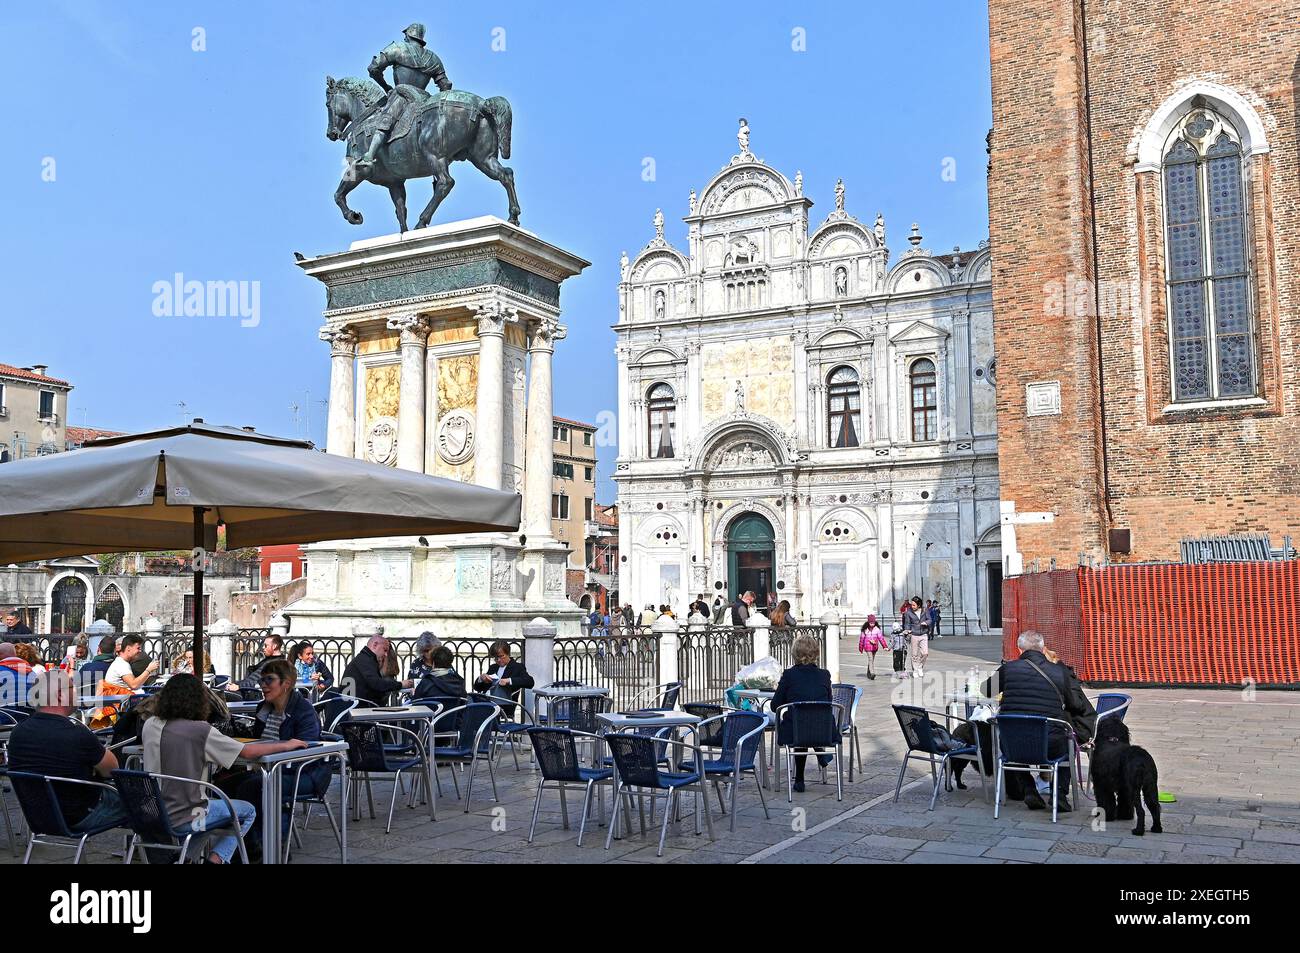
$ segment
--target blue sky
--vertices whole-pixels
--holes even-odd
[[[332,202],[342,147],[325,139],[324,76],[363,75],[372,55],[420,18],[456,87],[511,99],[515,117],[513,158],[525,227],[593,262],[563,287],[562,304],[570,333],[556,353],[556,414],[588,421],[615,407],[614,323],[619,251],[637,252],[653,234],[651,216],[662,206],[669,239],[684,247],[688,192],[703,186],[736,150],[736,117],[749,118],[752,150],[791,177],[801,168],[815,225],[832,209],[834,180],[845,178],[848,211],[869,222],[883,211],[896,257],[914,220],[934,251],[973,246],[987,236],[984,138],[990,124],[987,14],[980,0],[796,5],[785,3],[540,4],[82,2],[60,0],[0,8],[0,52],[9,90],[6,145],[0,153],[6,220],[0,239],[4,294],[0,312],[0,363],[50,365],[50,374],[72,380],[69,422],[131,431],[191,416],[324,441],[329,352],[317,338],[324,289],[293,265],[294,249],[313,256],[395,229],[387,192],[365,185],[349,199],[367,218],[361,227],[346,224]],[[244,328],[238,318],[157,317],[152,286],[180,272],[187,280],[260,282],[260,324]],[[456,165],[457,186],[435,221],[505,213],[505,193],[467,164]],[[614,447],[600,449],[598,498],[611,502]],[[427,186],[411,184],[412,222],[427,199]],[[646,158],[654,159],[654,179],[643,179]]]

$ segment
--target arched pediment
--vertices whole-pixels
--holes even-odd
[[[793,187],[780,172],[759,162],[746,162],[727,167],[708,184],[702,194],[699,204],[700,213],[704,215],[718,214],[784,203],[795,197]]]
[[[874,233],[854,219],[826,222],[814,233],[809,245],[809,258],[831,258],[862,254],[880,248],[879,243]]]
[[[808,347],[815,348],[870,344],[872,340],[862,334],[855,329],[847,327],[836,327],[825,332]]]
[[[925,255],[918,255],[901,259],[890,271],[886,279],[886,293],[908,293],[924,291],[947,286],[951,283],[951,275],[947,267],[933,258]]]
[[[629,362],[629,366],[642,367],[647,365],[685,363],[685,358],[679,355],[671,349],[662,345],[653,345],[637,355]]]
[[[1129,158],[1136,161],[1135,171],[1140,172],[1159,170],[1167,139],[1177,124],[1200,103],[1230,120],[1241,138],[1243,150],[1248,156],[1270,152],[1266,128],[1255,106],[1239,92],[1221,84],[1198,80],[1183,85],[1160,105],[1130,143],[1128,151]]]
[[[813,540],[820,544],[849,543],[859,543],[876,538],[875,525],[870,517],[858,508],[850,506],[839,506],[827,513],[818,523],[814,532]]]
[[[751,414],[734,414],[714,424],[702,437],[698,448],[691,456],[691,469],[705,471],[723,469],[767,469],[789,465],[794,460],[794,447],[791,438],[773,421],[763,416]]]
[[[632,267],[631,275],[632,281],[645,282],[671,281],[685,277],[688,272],[688,265],[686,257],[678,251],[665,243],[656,247],[649,247],[640,253]]]
[[[975,255],[967,264],[962,274],[962,281],[970,283],[991,282],[991,251],[986,248]]]

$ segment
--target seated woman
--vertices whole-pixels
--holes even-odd
[[[222,734],[206,720],[209,714],[209,697],[201,680],[191,674],[179,674],[170,679],[159,695],[156,715],[145,722],[141,733],[145,771],[201,781],[208,781],[210,763],[227,768],[240,758],[255,758],[305,747],[308,743],[298,739],[269,743],[245,743]],[[202,787],[182,781],[161,781],[163,796],[173,830],[181,837],[235,822],[246,834],[257,816],[254,804],[241,800],[233,800],[234,819],[223,801],[209,801]],[[220,833],[212,843],[208,859],[210,863],[228,863],[236,850],[238,838],[232,833]]]
[[[509,644],[503,641],[496,641],[489,647],[489,654],[495,660],[486,673],[478,677],[474,683],[475,690],[506,699],[518,700],[520,690],[534,687],[534,680],[528,673],[523,663],[512,659]],[[506,719],[513,716],[513,705],[502,706]]]
[[[183,655],[177,658],[172,667],[172,674],[194,674],[194,668],[193,649],[184,651]],[[211,656],[205,653],[204,658],[204,667],[205,673],[212,673]]]
[[[803,701],[831,702],[833,698],[830,672],[817,666],[819,647],[815,637],[800,634],[794,641],[792,649],[794,665],[784,671],[769,705],[769,710],[775,712],[784,704]],[[804,781],[806,754],[795,755],[794,791],[802,793],[805,789]],[[780,721],[778,732],[778,744],[787,745],[793,740],[793,726],[787,713]],[[830,755],[818,755],[819,763],[823,765],[830,764]]]
[[[317,657],[312,642],[302,641],[294,645],[289,654],[289,661],[295,666],[297,682],[310,682],[318,691],[330,688],[334,683],[334,676],[323,660]]]
[[[418,637],[414,646],[414,656],[408,669],[408,677],[418,684],[423,679],[429,676],[437,666],[433,658],[435,650],[443,644],[432,631],[424,631]]]
[[[293,740],[309,744],[321,741],[321,725],[317,712],[306,696],[296,690],[298,678],[295,668],[286,659],[270,659],[259,672],[259,686],[263,693],[263,700],[255,712],[251,736],[257,739],[285,742]],[[256,805],[261,805],[263,775],[260,771],[252,770],[223,780],[221,788],[240,800]],[[297,793],[299,797],[317,796],[327,791],[332,773],[330,764],[324,760],[305,764],[298,779]],[[282,785],[287,804],[293,793],[295,768],[285,768]],[[249,837],[250,845],[256,850],[260,845],[260,824]],[[288,833],[291,811],[282,812],[282,836]]]
[[[467,692],[464,678],[454,670],[452,652],[444,645],[439,645],[432,653],[432,666],[418,684],[414,695],[415,699],[438,697],[465,699]]]

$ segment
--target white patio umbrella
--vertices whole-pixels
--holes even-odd
[[[191,425],[151,432],[98,439],[77,450],[0,465],[0,564],[86,554],[165,549],[193,549],[195,594],[194,649],[196,671],[202,671],[203,558],[216,547],[217,527],[224,524],[227,548],[384,536],[506,531],[518,530],[521,507],[520,495],[316,451],[310,442],[267,436],[246,428],[211,426],[197,418]]]

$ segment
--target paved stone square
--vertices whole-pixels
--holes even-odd
[[[1177,803],[1163,805],[1164,834],[1132,837],[1129,822],[1094,831],[1088,799],[1054,825],[1047,812],[1030,812],[1020,803],[1007,804],[996,821],[973,772],[966,771],[967,790],[941,794],[935,811],[926,811],[930,782],[919,766],[911,769],[897,805],[891,801],[904,744],[892,711],[887,652],[877,657],[885,676],[869,682],[854,639],[844,639],[843,677],[865,687],[858,717],[865,765],[837,803],[833,784],[809,783],[809,790],[788,804],[783,790],[769,793],[770,820],[764,818],[753,785],[741,787],[736,832],[730,833],[713,800],[715,840],[693,834],[688,795],[681,825],[671,827],[663,858],[655,857],[658,830],[617,840],[604,851],[605,830],[593,818],[582,848],[576,847],[577,796],[569,796],[572,831],[561,829],[559,797],[551,790],[545,797],[534,844],[525,843],[538,777],[526,766],[518,773],[504,752],[498,770],[499,803],[493,802],[486,772],[476,779],[472,814],[452,798],[446,770],[438,821],[399,802],[391,835],[383,831],[390,784],[375,782],[376,817],[348,825],[351,863],[549,862],[824,863],[1249,863],[1300,861],[1300,806],[1296,795],[1300,772],[1293,757],[1300,746],[1300,695],[1263,691],[1248,701],[1237,691],[1136,690],[1128,719],[1136,742],[1150,749],[1160,766],[1160,789],[1176,794]],[[949,637],[934,642],[925,683],[928,707],[940,707],[943,678],[958,679],[974,665],[990,671],[1001,654],[993,638]],[[338,850],[323,816],[315,819],[294,862],[337,863]],[[110,853],[120,842],[102,838],[88,857],[93,862],[119,862]],[[70,855],[38,847],[37,860],[64,860]],[[0,862],[15,863],[18,859],[0,850]]]

